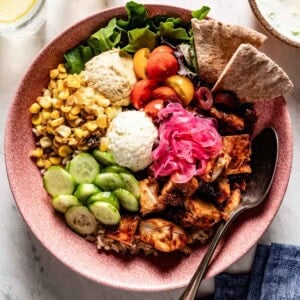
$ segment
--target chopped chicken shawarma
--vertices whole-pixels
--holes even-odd
[[[230,191],[230,186],[229,182],[227,178],[221,177],[223,178],[219,178],[217,182],[219,193],[219,195],[216,200],[217,200],[218,203],[222,203],[226,201],[229,198],[231,190]]]
[[[140,239],[144,242],[150,245],[156,249],[163,252],[170,252],[181,249],[186,246],[188,238],[184,230],[180,227],[171,222],[158,218],[151,218],[153,219],[141,220],[139,228]]]
[[[219,211],[212,203],[204,201],[200,199],[187,199],[184,204],[185,205],[186,211],[181,221],[184,228],[192,227],[203,228],[211,228],[215,224],[221,220],[221,215]]]
[[[110,231],[105,232],[105,236],[114,240],[116,240],[126,245],[131,246],[134,240],[135,234],[136,233],[139,222],[139,217],[135,216],[123,216],[120,221],[118,228],[116,230]]]
[[[251,147],[250,136],[247,134],[240,135],[224,136],[222,140],[223,145],[220,153],[218,156],[211,159],[207,162],[206,169],[204,173],[201,177],[205,182],[212,182],[217,179],[221,175],[229,175],[251,173],[250,160],[251,151]]]
[[[233,190],[229,198],[226,203],[225,207],[223,208],[222,215],[225,220],[227,220],[229,217],[232,211],[233,211],[240,205],[241,199],[241,191],[238,189],[234,189],[236,190]]]
[[[158,195],[159,191],[159,187],[157,181],[153,178],[150,177],[141,181],[140,182],[140,188],[141,192],[140,201],[140,211],[143,216],[150,213],[157,212],[161,211],[165,209],[165,202],[160,200]]]
[[[220,111],[214,107],[210,109],[210,114],[214,117],[219,121],[220,121],[230,128],[236,130],[240,131],[244,130],[245,126],[245,124],[244,119],[234,114]]]
[[[161,202],[165,203],[167,205],[176,206],[180,205],[179,206],[183,205],[184,201],[188,198],[198,189],[199,185],[198,181],[194,176],[191,180],[185,183],[176,183],[169,179],[169,181],[165,184],[159,197],[160,201]]]

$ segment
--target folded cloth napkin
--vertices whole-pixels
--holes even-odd
[[[267,300],[272,300],[291,299],[300,300],[300,247],[288,245],[276,244],[275,243],[270,246],[258,244],[252,268],[249,274],[236,274],[222,273],[215,277],[215,292],[214,299],[219,300]]]

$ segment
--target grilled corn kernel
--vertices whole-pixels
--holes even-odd
[[[81,86],[80,81],[75,78],[74,76],[70,75],[69,75],[66,80],[66,86],[70,88],[74,88],[79,89]]]
[[[111,120],[114,118],[115,113],[113,109],[111,108],[113,107],[108,107],[105,109],[105,113],[110,121]]]
[[[79,138],[80,140],[83,136],[83,130],[79,128],[75,128],[74,132],[75,136]]]
[[[54,134],[54,129],[49,125],[47,125],[46,128],[46,132],[49,134]]]
[[[59,79],[63,79],[67,78],[67,73],[59,73],[58,77]]]
[[[59,156],[62,157],[66,157],[72,153],[72,149],[68,146],[66,145],[62,145],[64,146],[59,147],[58,152]]]
[[[43,154],[43,149],[39,147],[37,148],[32,151],[31,152],[30,156],[33,157],[39,158],[43,156],[44,152]]]
[[[61,111],[65,113],[69,113],[71,111],[72,107],[70,106],[66,106],[62,105],[60,109],[61,109]]]
[[[52,165],[49,159],[45,159],[44,162],[44,167],[45,169],[49,169],[51,166]]]
[[[59,74],[59,70],[58,69],[54,69],[50,71],[50,78],[52,79],[56,79]]]
[[[70,112],[71,113],[68,113],[66,117],[67,117],[68,120],[74,120],[78,118],[78,115],[75,115]]]
[[[51,96],[51,93],[49,89],[43,89],[43,96]]]
[[[58,67],[58,71],[61,73],[66,73],[66,69],[64,65],[65,64],[59,64]]]
[[[91,133],[87,130],[83,130],[83,131],[82,133],[83,137],[88,137],[90,134]]]
[[[87,129],[92,132],[96,130],[98,128],[98,124],[97,126],[96,122],[87,122],[86,125]]]
[[[83,121],[83,119],[79,118],[78,119],[70,121],[70,123],[72,126],[73,127],[78,127]]]
[[[64,100],[68,99],[69,95],[69,90],[70,89],[67,88],[63,89],[63,90],[59,92],[58,97],[60,99]]]
[[[58,92],[59,92],[63,91],[65,87],[64,88],[63,80],[59,79],[57,82],[57,88]]]
[[[108,150],[108,138],[106,137],[101,137],[100,139],[100,143],[99,147],[100,151],[104,151],[104,152]]]
[[[110,104],[110,100],[108,99],[99,97],[99,95],[96,95],[95,97],[96,103],[100,106],[105,108],[109,106]]]
[[[63,101],[61,99],[53,98],[52,99],[52,104],[54,108],[58,108],[57,109],[62,107]]]
[[[65,125],[59,125],[61,126],[57,127],[56,131],[60,136],[65,137],[65,138],[70,136],[71,132],[71,128]]]
[[[39,104],[37,103],[33,103],[30,107],[30,113],[34,114],[39,112],[41,108]]]
[[[75,115],[79,114],[81,110],[79,106],[75,106],[71,109],[71,113],[74,115]]]
[[[36,163],[39,168],[43,168],[44,166],[44,160],[41,158],[39,158]]]
[[[64,145],[62,144],[67,144],[68,142],[68,138],[62,137],[58,135],[56,135],[55,134],[54,141],[57,141],[60,145],[58,146]]]
[[[52,101],[50,97],[51,96],[43,96],[45,97],[40,97],[39,102],[39,103],[42,108],[46,108],[47,109],[52,107]]]
[[[54,156],[50,156],[49,158],[49,162],[50,161],[52,165],[60,165],[62,160],[60,157]]]
[[[52,146],[52,142],[50,138],[46,136],[43,137],[39,140],[40,144],[41,147],[43,148],[47,148]]]
[[[99,115],[98,116],[96,122],[98,126],[98,127],[103,129],[108,127],[107,116],[105,114],[101,114]]]
[[[42,119],[43,121],[41,114],[42,113],[37,113],[39,114],[34,114],[31,119],[32,124],[34,125],[38,125],[42,124]]]
[[[56,127],[63,124],[64,122],[64,118],[62,117],[59,118],[51,121],[50,125],[53,127]]]
[[[69,146],[77,146],[78,145],[78,141],[73,137],[71,138],[70,139],[68,143]]]
[[[48,89],[50,90],[54,90],[52,89],[57,88],[57,85],[55,80],[50,80],[49,84],[48,85]]]
[[[45,123],[50,119],[51,115],[51,113],[49,111],[43,110],[41,113],[44,124]]]
[[[51,119],[58,119],[60,116],[60,111],[58,110],[53,110],[50,115]]]
[[[59,93],[58,89],[56,88],[55,87],[52,91],[52,96],[53,98],[57,98]]]

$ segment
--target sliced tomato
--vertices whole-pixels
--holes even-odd
[[[152,50],[150,54],[151,55],[158,53],[167,52],[172,54],[173,53],[173,49],[169,46],[165,45],[161,45],[157,47]]]
[[[158,84],[155,80],[151,79],[143,79],[138,81],[134,84],[134,85],[131,92],[131,102],[133,106],[137,109],[143,108],[150,100],[151,98],[151,93],[158,85]]]
[[[175,90],[171,87],[167,86],[161,86],[154,89],[151,94],[151,98],[156,99],[162,99],[164,100],[178,96],[178,95]]]
[[[145,113],[151,117],[154,118],[156,118],[158,113],[164,106],[164,100],[162,99],[156,99],[151,101],[144,107],[144,109]]]

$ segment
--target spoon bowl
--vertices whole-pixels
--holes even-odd
[[[251,159],[252,171],[248,187],[238,208],[231,213],[227,221],[221,224],[211,242],[206,253],[188,285],[180,298],[182,300],[193,300],[197,293],[198,289],[207,270],[211,259],[219,242],[235,219],[242,213],[248,210],[258,206],[262,203],[269,191],[272,184],[277,164],[278,156],[278,137],[274,128],[270,127],[264,129],[261,133],[256,136],[252,142],[252,152]]]

